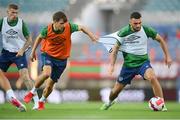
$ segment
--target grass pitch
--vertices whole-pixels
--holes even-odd
[[[139,119],[171,119],[169,120],[176,119],[180,119],[180,104],[175,102],[167,102],[166,105],[169,111],[165,112],[160,112],[162,111],[156,112],[152,111],[148,108],[148,104],[147,102],[143,103],[117,103],[113,105],[110,109],[105,111],[101,111],[99,108],[101,107],[102,103],[100,102],[89,102],[85,103],[71,103],[51,104],[46,104],[46,109],[42,111],[35,111],[31,110],[32,106],[32,104],[25,105],[27,106],[27,112],[21,112],[17,111],[17,109],[8,103],[4,104],[0,104],[0,119],[51,119],[85,119],[83,120],[92,119]]]

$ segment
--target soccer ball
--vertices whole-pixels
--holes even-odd
[[[152,97],[149,101],[149,108],[154,111],[161,111],[163,109],[164,105],[164,100],[162,98],[158,97]]]

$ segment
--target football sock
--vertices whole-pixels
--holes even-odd
[[[46,98],[42,95],[41,99],[40,97],[40,102],[45,102],[46,100]]]
[[[37,93],[36,91],[35,96],[33,96],[34,104],[37,105],[39,100],[39,98]]]
[[[34,94],[37,94],[37,90],[38,88],[33,87],[31,91],[30,92]]]
[[[12,89],[10,89],[6,91],[7,97],[7,99],[11,101],[12,98],[16,98]]]
[[[109,105],[111,105],[112,101],[110,101],[106,103]]]

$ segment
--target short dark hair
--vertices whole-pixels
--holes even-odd
[[[65,14],[61,11],[57,11],[59,12],[54,13],[53,17],[53,21],[56,22],[60,21],[60,19],[63,19],[64,22],[67,22],[67,18]]]
[[[8,5],[8,9],[13,9],[18,10],[19,8],[20,7],[16,4],[12,4],[14,3]]]
[[[132,19],[133,18],[137,19],[141,18],[141,14],[138,12],[133,12],[132,14],[131,12],[130,18]]]

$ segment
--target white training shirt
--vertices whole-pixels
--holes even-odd
[[[22,29],[23,23],[22,19],[18,18],[18,21],[16,25],[14,26],[10,26],[7,21],[7,17],[4,17],[3,20],[2,29],[1,33],[2,31],[2,39],[3,47],[4,49],[9,51],[10,52],[18,52],[18,50],[22,48],[24,45],[26,40],[23,34],[23,30]]]
[[[148,38],[142,26],[141,29],[141,30],[137,32],[135,32],[124,37],[121,37],[118,39],[121,44],[121,48],[120,46],[121,51],[123,51],[127,53],[130,53],[136,55],[143,55],[147,54],[147,44]]]
[[[141,30],[137,32],[132,33],[124,37],[119,37],[118,34],[119,31],[113,33],[102,37],[98,40],[98,42],[103,43],[107,50],[110,51],[114,45],[118,40],[121,43],[120,50],[121,51],[132,54],[137,55],[143,55],[147,54],[147,44],[148,38],[142,26],[141,29]]]

